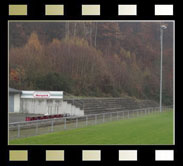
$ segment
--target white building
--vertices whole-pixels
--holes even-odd
[[[22,91],[21,97],[21,101],[20,105],[21,113],[40,114],[48,115],[65,114],[69,114],[73,116],[83,116],[84,114],[84,110],[82,110],[73,105],[68,103],[65,101],[63,101],[63,91]]]
[[[63,101],[63,91],[22,91],[11,88],[9,88],[9,112],[25,113],[32,114],[42,114],[46,115],[65,114],[69,114],[73,116],[83,116],[84,114],[84,110],[82,110],[73,105],[68,103],[65,101]]]
[[[13,112],[11,113],[16,112],[20,112],[20,101],[21,91],[11,88],[9,88],[9,102],[8,106],[9,108],[9,112]]]

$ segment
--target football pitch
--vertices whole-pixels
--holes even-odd
[[[116,121],[108,122],[101,124],[80,128],[58,132],[51,133],[42,135],[25,138],[16,139],[9,142],[9,145],[173,145],[173,111],[168,111],[161,113],[156,113],[140,117],[133,118],[127,119],[123,119]]]

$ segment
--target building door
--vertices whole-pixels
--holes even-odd
[[[9,112],[14,112],[14,95],[10,94],[9,97]]]

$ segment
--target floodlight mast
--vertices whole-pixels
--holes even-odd
[[[162,112],[162,71],[163,57],[163,30],[167,29],[167,26],[165,25],[161,25],[160,28],[160,40],[161,44],[160,42],[161,48],[161,55],[160,70],[160,112]]]

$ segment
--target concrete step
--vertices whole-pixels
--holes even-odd
[[[108,112],[110,111],[112,112],[116,111],[120,111],[128,109],[135,109],[149,107],[154,107],[159,105],[155,102],[150,100],[138,100],[126,98],[94,98],[96,99],[90,98],[86,98],[88,99],[74,99],[74,102],[73,99],[66,99],[67,102],[81,109],[83,109],[84,107],[85,114],[88,114]]]

